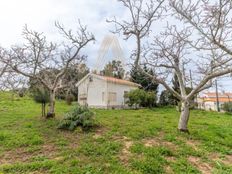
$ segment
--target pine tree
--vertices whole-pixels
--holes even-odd
[[[152,81],[146,74],[134,68],[133,67],[130,73],[132,83],[133,82],[140,84],[145,91],[154,91],[157,95],[158,89],[158,84],[153,82]],[[148,73],[152,75],[154,75],[154,71],[152,69],[148,69],[144,64],[143,70]]]

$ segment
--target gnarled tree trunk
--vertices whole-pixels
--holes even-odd
[[[178,129],[183,132],[188,132],[188,126],[187,128],[190,114],[190,105],[189,101],[184,101],[183,103],[182,101],[181,112],[180,118],[179,120]]]
[[[50,90],[50,99],[49,106],[49,110],[47,114],[47,118],[54,117],[55,117],[55,90]]]

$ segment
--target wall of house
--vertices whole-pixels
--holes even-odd
[[[213,101],[206,101],[204,102],[203,100],[199,101],[198,99],[198,108],[201,109],[209,111],[217,111],[217,103]],[[226,102],[219,102],[219,106],[221,111],[223,111],[223,104]]]
[[[93,81],[89,83],[88,87],[88,106],[98,108],[105,108],[107,103],[106,100],[106,85],[107,85],[106,81],[97,78],[93,78]]]
[[[128,92],[132,90],[137,89],[137,87],[125,85],[112,83],[113,82],[108,82],[107,85],[107,106],[110,107],[121,107],[125,106],[125,100],[124,96],[125,92]],[[112,100],[112,94],[116,94],[116,101],[110,101],[111,98]]]
[[[216,111],[217,110],[216,105],[214,102],[205,102],[204,104],[205,110],[209,110]]]
[[[93,76],[91,76],[91,82],[89,77],[87,78],[79,85],[78,90],[78,101],[80,105],[88,105],[89,107],[102,108],[106,108],[107,105],[105,93],[103,96],[103,92],[104,94],[106,90],[106,82]]]
[[[98,108],[104,108],[121,107],[125,106],[125,100],[124,96],[125,92],[128,92],[132,90],[137,89],[137,87],[130,86],[126,85],[116,84],[118,83],[107,82],[97,77],[92,76],[92,80],[90,82],[89,77],[84,80],[79,86],[78,88],[79,92],[78,93],[78,102],[82,105],[86,105],[86,103],[89,107]]]

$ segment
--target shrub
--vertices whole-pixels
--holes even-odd
[[[42,116],[45,116],[46,114],[46,110],[45,112],[46,106],[46,104],[50,101],[49,97],[49,93],[48,90],[43,87],[37,87],[33,89],[32,93],[34,101],[41,104],[42,111],[40,112],[42,112]]]
[[[225,103],[223,106],[223,110],[229,113],[232,113],[232,102],[227,102],[229,103]]]
[[[128,98],[127,104],[131,107],[131,106],[135,106],[136,108],[139,107],[152,107],[156,105],[156,94],[153,92],[147,92],[141,89],[137,89],[132,91],[131,90],[128,94],[127,93],[125,97]]]
[[[69,105],[71,105],[74,100],[74,96],[71,94],[67,94],[65,100],[66,98],[66,103]]]
[[[27,91],[27,89],[26,88],[22,88],[18,90],[18,96],[22,98],[23,97],[24,97]]]
[[[65,115],[63,120],[59,123],[58,128],[59,129],[69,130],[73,131],[74,130],[79,126],[84,130],[88,130],[92,127],[94,126],[95,122],[94,117],[94,113],[87,108],[88,107],[82,107],[84,106],[77,105],[77,107],[76,107],[71,110]]]

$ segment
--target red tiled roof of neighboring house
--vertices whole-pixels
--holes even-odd
[[[231,97],[232,99],[232,93],[228,92],[223,92],[225,93],[218,93],[218,97],[220,97],[224,98],[225,97],[226,98]],[[208,93],[204,93],[204,95],[210,98],[212,97],[212,98],[216,97],[216,93],[214,92],[206,92]]]
[[[204,95],[200,97],[204,102],[217,102],[217,97],[215,92],[207,92],[202,94]],[[222,93],[218,93],[218,98],[219,102],[225,103],[223,102],[232,102],[232,93],[226,92]]]
[[[217,98],[203,98],[204,103],[205,102],[209,101],[210,102],[217,102]],[[227,98],[219,98],[219,102],[223,102],[221,103],[228,102],[232,102],[232,97],[231,99]]]

